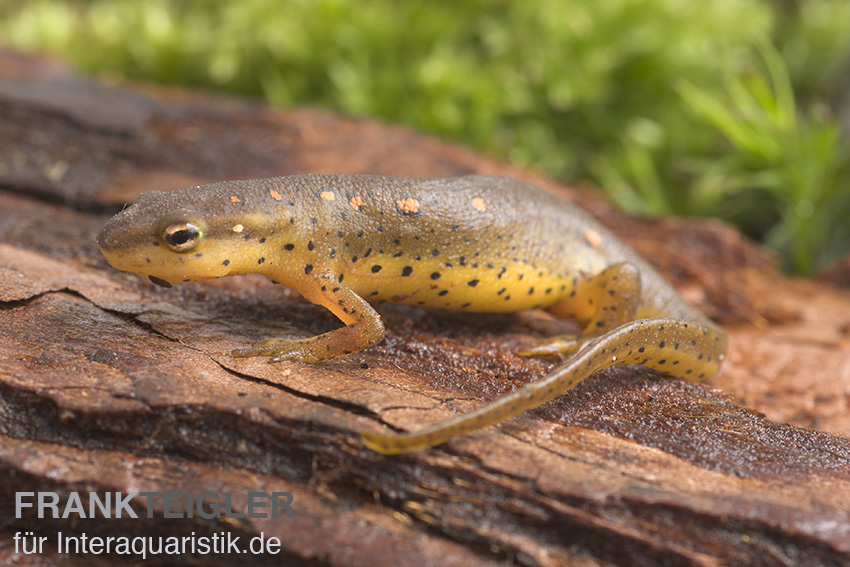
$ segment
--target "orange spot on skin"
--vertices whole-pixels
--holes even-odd
[[[590,245],[595,248],[599,246],[602,242],[602,238],[597,231],[592,229],[588,229],[585,233],[585,238]]]
[[[230,201],[234,203],[238,203],[241,202],[238,196],[231,196],[230,199]]]
[[[335,201],[335,195],[333,191],[323,191],[320,193],[320,197],[325,200],[330,201]]]
[[[282,201],[282,197],[281,194],[273,189],[271,189],[269,193],[272,198],[278,201]]]
[[[471,201],[473,208],[481,212],[487,211],[488,207],[485,200],[480,197],[474,197]]]
[[[350,201],[349,203],[352,208],[358,212],[363,205],[364,204],[362,200],[359,196],[354,196]]]
[[[418,212],[420,207],[420,202],[413,198],[406,198],[403,200],[396,201],[397,207],[401,210],[403,214],[414,214]]]

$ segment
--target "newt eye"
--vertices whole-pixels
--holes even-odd
[[[182,222],[169,225],[163,231],[162,238],[166,245],[174,251],[182,253],[191,251],[200,243],[202,236],[202,232],[198,226],[189,222]]]

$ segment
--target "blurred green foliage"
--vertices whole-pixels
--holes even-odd
[[[837,71],[850,60],[850,4],[844,0],[714,0],[705,3],[688,0],[429,0],[239,0],[145,0],[7,0],[0,4],[0,37],[18,46],[50,50],[67,55],[84,69],[149,81],[210,87],[262,97],[281,105],[319,105],[352,114],[404,122],[570,180],[588,180],[601,185],[616,202],[630,210],[650,214],[714,215],[736,222],[744,231],[781,251],[791,270],[806,274],[850,250],[850,175],[847,144],[830,109]]]

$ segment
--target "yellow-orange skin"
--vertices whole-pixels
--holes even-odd
[[[434,445],[517,414],[557,396],[601,368],[624,362],[643,364],[680,377],[700,381],[717,372],[726,350],[725,334],[688,304],[643,260],[579,208],[532,185],[505,177],[409,178],[360,175],[306,175],[256,180],[223,182],[166,193],[148,192],[106,224],[97,240],[113,267],[147,276],[162,285],[256,272],[295,289],[310,301],[330,309],[346,326],[319,336],[301,340],[271,339],[233,354],[313,363],[362,350],[383,340],[384,326],[371,304],[384,301],[471,312],[510,312],[539,307],[578,322],[584,329],[578,338],[557,338],[526,353],[576,352],[551,374],[478,410],[419,432],[396,434],[362,432],[363,443],[380,452],[397,453]],[[199,231],[187,250],[176,251],[163,234],[188,222]]]

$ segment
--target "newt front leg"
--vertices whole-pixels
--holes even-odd
[[[299,339],[275,338],[263,340],[246,349],[235,349],[232,354],[237,357],[270,356],[270,363],[289,361],[316,363],[363,350],[380,342],[384,338],[385,329],[380,317],[373,307],[330,271],[320,273],[314,272],[311,279],[302,281],[298,290],[309,301],[327,308],[343,322],[345,326],[314,337]]]

